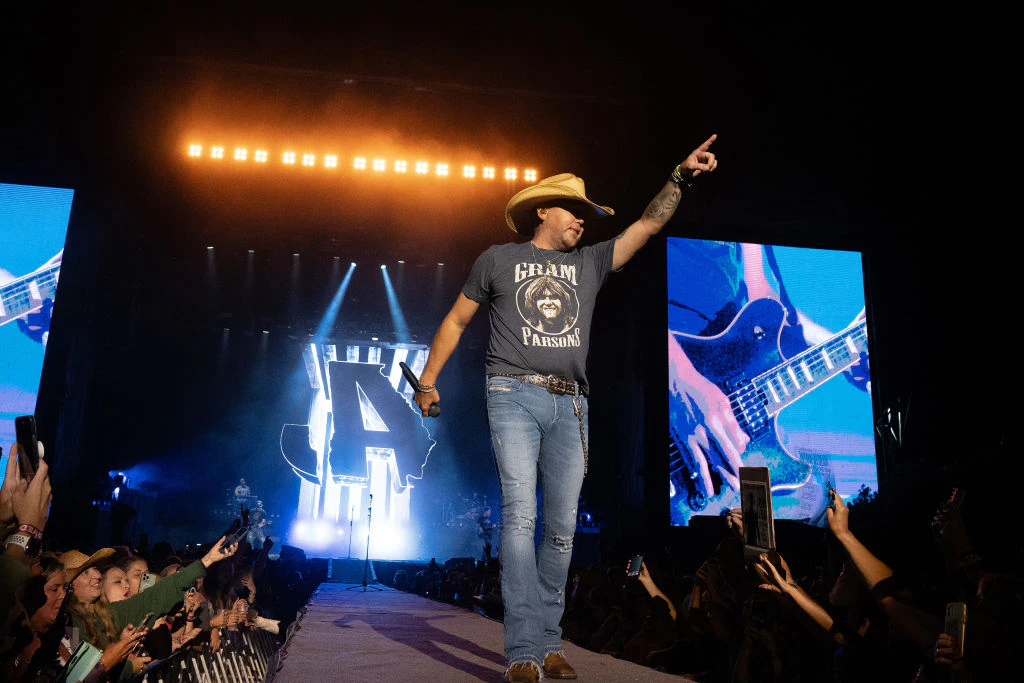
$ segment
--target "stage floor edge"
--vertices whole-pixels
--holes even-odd
[[[469,610],[384,586],[369,591],[361,585],[346,586],[340,583],[322,583],[312,598],[287,648],[279,670],[273,679],[275,683],[305,683],[312,680],[329,681],[372,681],[427,680],[457,683],[475,681],[500,682],[504,673],[503,624]],[[580,681],[615,683],[628,681],[694,683],[691,679],[658,671],[630,662],[593,652],[564,641],[563,648],[568,659],[578,671]]]

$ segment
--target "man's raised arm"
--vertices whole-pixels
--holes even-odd
[[[618,269],[625,265],[650,238],[659,232],[674,214],[680,202],[681,192],[680,183],[689,184],[690,180],[702,173],[714,171],[717,166],[717,160],[714,154],[708,151],[709,147],[717,139],[717,134],[712,134],[707,140],[692,152],[673,172],[672,177],[650,203],[641,218],[629,226],[616,240],[613,253],[613,268]]]
[[[414,392],[414,400],[421,409],[423,417],[428,417],[431,403],[440,403],[440,397],[435,386],[437,378],[445,364],[455,349],[466,327],[478,309],[480,304],[460,293],[455,303],[443,320],[432,341],[428,359],[419,379],[421,386],[430,390]]]

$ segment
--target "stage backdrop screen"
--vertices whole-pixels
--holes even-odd
[[[72,202],[73,189],[32,186],[0,183],[0,315],[0,446],[4,447],[0,465],[0,481],[4,476],[7,456],[15,438],[14,418],[19,415],[34,414]]]
[[[824,526],[828,487],[833,487],[845,498],[877,491],[877,469],[868,356],[868,334],[862,253],[858,252],[679,238],[667,239],[669,480],[670,520],[675,526],[686,526],[694,515],[721,515],[726,510],[739,508],[738,467],[769,467],[775,517]]]

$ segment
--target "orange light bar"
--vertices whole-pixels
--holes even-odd
[[[377,173],[386,172],[390,168],[395,173],[406,173],[414,169],[417,175],[433,174],[438,177],[449,177],[451,170],[449,163],[418,160],[412,164],[404,159],[397,159],[390,162],[384,157],[353,157],[353,169],[358,170],[366,170],[370,168]],[[479,167],[474,164],[462,164],[462,176],[467,179],[482,178],[490,181],[497,177],[497,168],[489,165]],[[311,153],[299,153],[290,150],[280,152],[282,165],[294,165],[299,162],[305,167],[315,167],[317,154]],[[225,159],[225,147],[221,145],[214,145],[208,148],[199,143],[188,143],[188,157],[201,158],[207,150],[211,159]],[[538,170],[530,168],[521,171],[515,167],[504,167],[504,176],[507,181],[517,181],[521,177],[523,182],[537,182]],[[251,156],[253,162],[264,164],[269,163],[269,151],[265,149],[254,149]],[[233,147],[233,158],[237,161],[242,162],[251,159],[248,147]],[[323,154],[323,168],[338,169],[338,154]]]

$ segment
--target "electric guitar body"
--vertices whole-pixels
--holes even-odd
[[[807,483],[812,476],[813,466],[785,448],[779,440],[777,418],[783,409],[860,360],[861,353],[867,353],[865,322],[859,321],[820,344],[786,358],[779,347],[786,320],[786,311],[780,303],[772,299],[758,299],[747,304],[724,331],[715,336],[703,337],[680,333],[672,333],[699,373],[715,384],[729,397],[736,420],[751,440],[741,458],[745,466],[769,467],[772,494],[790,493]],[[708,497],[695,491],[692,480],[696,465],[674,425],[670,425],[670,479],[678,494],[683,492],[690,508],[697,513],[709,504]]]

